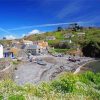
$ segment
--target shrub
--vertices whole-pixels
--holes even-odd
[[[0,96],[0,100],[3,100],[3,96],[1,94]]]
[[[25,100],[25,97],[22,95],[10,95],[8,98],[8,100]]]
[[[59,79],[60,80],[56,80],[51,83],[53,84],[51,84],[54,89],[59,92],[67,93],[74,92],[76,88],[75,83],[77,82],[78,78],[78,77],[71,74],[66,74],[62,75]]]

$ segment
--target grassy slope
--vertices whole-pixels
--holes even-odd
[[[46,33],[34,35],[31,35],[25,38],[25,39],[34,41],[37,40],[45,40],[47,36],[55,36],[57,40],[61,40],[64,39],[63,34],[62,32],[48,32]]]
[[[31,84],[27,84],[24,86],[19,86],[12,82],[13,81],[8,80],[0,82],[0,100],[4,99],[5,97],[5,100],[63,100],[61,99],[66,100],[100,100],[100,73],[95,74],[91,72],[87,72],[87,73],[76,75],[71,74],[73,73],[65,73],[60,76],[55,80],[49,83],[43,83],[37,86],[35,86]]]
[[[64,35],[65,34],[71,32],[75,35],[77,34],[77,32],[73,32],[68,30],[60,32],[49,32],[41,34],[36,34],[25,37],[24,39],[35,41],[40,40],[45,40],[47,36],[55,36],[56,40],[60,41],[61,40],[65,40]],[[99,41],[100,41],[99,37],[100,39],[100,35],[99,32],[100,34],[100,29],[85,29],[82,31],[86,33],[86,38],[91,39],[89,40],[94,39],[95,39]],[[0,40],[0,43],[3,44],[10,44],[11,42],[11,40]],[[79,38],[78,39],[79,41]],[[51,40],[51,42],[52,42],[52,41]]]
[[[27,37],[24,39],[33,40],[31,41],[40,40],[45,40],[47,36],[55,36],[56,40],[56,41],[65,40],[64,35],[66,33],[71,32],[67,30],[66,31],[58,32],[49,32],[41,34],[33,35]],[[100,29],[85,29],[82,31],[80,32],[85,32],[86,34],[85,40],[86,39],[90,40],[93,39],[100,41]],[[75,39],[74,37],[74,41],[77,37],[78,39],[79,40],[80,40],[77,36],[77,34],[76,36],[77,32],[73,32],[73,33],[76,37]],[[53,41],[49,41],[47,42],[51,42]]]

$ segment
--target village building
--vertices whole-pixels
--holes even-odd
[[[47,35],[46,40],[55,40],[56,39],[55,36],[48,36]]]
[[[12,58],[13,58],[17,56],[20,50],[21,49],[19,49],[15,47],[10,47],[12,48],[4,48],[4,53],[3,51],[4,58],[9,58],[7,57]]]
[[[34,44],[32,45],[27,46],[24,48],[28,51],[27,52],[32,54],[32,55],[45,54],[48,52],[48,43],[43,41],[36,41],[32,43]]]
[[[3,58],[3,47],[0,43],[0,58]]]
[[[12,40],[12,44],[18,44],[21,43],[17,40]]]
[[[77,37],[81,37],[85,36],[85,33],[84,32],[80,32],[76,34],[79,36]]]
[[[37,55],[42,53],[42,48],[41,50],[40,46],[36,45],[30,45],[25,48],[27,51],[27,53],[29,53],[33,55]]]
[[[48,48],[48,42],[40,41],[39,40],[38,44],[41,48],[46,49]]]
[[[11,42],[12,46],[13,47],[20,43],[20,42],[16,40],[12,40]]]
[[[64,38],[70,38],[75,36],[71,33],[66,33],[64,36]]]
[[[13,55],[17,56],[20,50],[19,48],[13,47],[11,49],[10,47],[10,52],[13,52]]]
[[[62,40],[61,43],[67,43],[65,42],[69,43],[72,43],[72,40],[70,39],[68,40]]]
[[[48,42],[42,41],[34,41],[33,44],[36,45],[40,46],[41,48],[46,49],[48,48]]]
[[[23,44],[22,44],[17,40],[12,40],[12,44],[11,48],[14,48],[21,49]]]
[[[28,40],[22,40],[22,44],[27,45],[33,45],[33,42]]]
[[[4,58],[13,58],[14,56],[13,52],[12,52],[9,50],[5,49],[3,55],[4,53]]]

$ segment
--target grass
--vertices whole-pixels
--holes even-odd
[[[21,63],[20,61],[13,61],[13,63],[12,61],[13,65],[17,65]]]
[[[52,54],[61,53],[65,53],[69,50],[67,49],[51,49],[49,52]]]
[[[64,38],[63,33],[61,32],[55,32],[54,35],[56,38],[56,39],[61,40],[65,39]]]
[[[67,49],[54,49],[55,52],[61,53],[65,53],[69,50]]]

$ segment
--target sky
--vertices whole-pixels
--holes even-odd
[[[12,38],[20,38],[24,36],[25,35],[27,35],[39,33],[44,33],[44,32],[56,30],[58,26],[62,26],[66,27],[69,23],[77,22],[81,25],[88,26],[100,26],[100,0],[0,0],[0,38],[5,37],[9,39]]]

